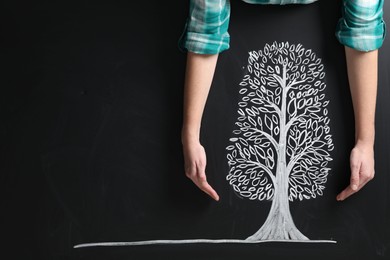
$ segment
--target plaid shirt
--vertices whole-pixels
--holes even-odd
[[[184,51],[186,50],[197,53],[204,54],[212,54],[219,53],[229,48],[229,44],[230,40],[228,30],[230,14],[230,4],[229,0],[190,0],[190,8],[184,32],[179,40],[179,48]],[[383,20],[383,4],[384,0],[343,0],[342,11],[342,16],[339,20],[336,29],[335,35],[339,42],[354,49],[362,51],[368,51],[378,49],[382,45],[385,35],[385,24]],[[309,4],[318,0],[241,0],[245,2],[255,4]]]

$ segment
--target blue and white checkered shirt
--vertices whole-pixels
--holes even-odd
[[[230,39],[228,30],[230,15],[230,4],[229,0],[190,0],[190,8],[185,30],[179,41],[179,45],[180,49],[202,54],[214,54],[219,53],[229,48]],[[385,24],[383,20],[383,4],[384,0],[343,0],[342,16],[338,22],[335,34],[340,43],[357,50],[364,51],[368,51],[378,49],[382,45],[385,35]],[[309,4],[318,0],[241,0],[253,4]]]

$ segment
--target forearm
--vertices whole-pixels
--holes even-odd
[[[188,52],[184,87],[183,114],[182,143],[186,143],[199,140],[200,131],[202,116],[209,91],[211,86],[214,73],[218,57],[218,54],[209,55],[199,54]]]
[[[362,143],[370,145],[374,145],[375,131],[375,110],[376,106],[377,84],[378,51],[363,52],[357,51],[348,47],[345,47],[349,82],[354,111],[355,125],[355,139],[356,143]]]
[[[341,202],[358,191],[374,177],[375,171],[374,149],[375,127],[375,115],[377,88],[377,73],[378,51],[361,52],[345,46],[345,48],[349,83],[353,106],[355,122],[355,145],[350,154],[350,171],[351,169],[350,183],[346,188],[337,195],[336,199]]]

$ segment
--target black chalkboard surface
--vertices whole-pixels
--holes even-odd
[[[218,202],[212,201],[185,177],[180,139],[185,53],[179,51],[177,41],[183,30],[188,8],[188,1],[164,2],[160,1],[56,2],[39,1],[25,2],[14,1],[2,4],[2,24],[1,58],[3,65],[1,84],[0,134],[1,210],[2,259],[338,259],[388,259],[390,255],[389,134],[390,100],[390,44],[386,40],[379,53],[379,77],[376,122],[376,176],[362,191],[343,202],[337,202],[335,196],[349,181],[349,153],[353,144],[353,113],[348,86],[343,46],[333,37],[341,2],[323,0],[310,5],[282,6],[249,5],[241,1],[231,1],[232,11],[230,26],[231,48],[220,55],[213,83],[203,115],[201,141],[207,152],[207,177],[222,199]],[[262,64],[268,81],[279,83],[271,74],[283,74],[282,61],[272,60],[271,51],[309,58],[300,75],[307,73],[310,64],[316,68],[312,85],[319,84],[317,93],[308,89],[292,89],[293,96],[283,99],[290,114],[303,112],[297,96],[305,93],[307,100],[322,95],[322,108],[310,108],[323,119],[314,118],[292,132],[285,131],[290,147],[304,146],[303,137],[310,133],[327,144],[321,156],[306,159],[324,161],[320,178],[314,177],[309,181],[318,185],[309,187],[306,179],[300,179],[299,168],[291,168],[295,175],[287,202],[292,220],[297,230],[310,240],[301,243],[272,241],[273,237],[263,243],[238,243],[257,232],[272,213],[272,182],[271,177],[255,180],[250,174],[267,174],[266,170],[237,175],[235,165],[243,165],[241,159],[248,157],[254,147],[245,139],[242,124],[261,124],[248,119],[252,113],[258,112],[265,134],[281,137],[280,121],[269,110],[257,111],[245,97],[252,92],[249,74],[261,73]],[[275,171],[278,162],[269,159],[278,151],[260,140],[265,147],[260,153],[269,154],[258,161]],[[259,182],[261,191],[243,187],[249,183]],[[385,3],[385,21],[390,13],[390,5]],[[269,93],[274,103],[276,99],[280,93]],[[136,244],[143,241],[160,241],[160,243]],[[177,243],[191,238],[193,243]]]

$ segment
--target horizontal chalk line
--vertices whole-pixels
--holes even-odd
[[[73,248],[99,247],[107,247],[130,246],[146,245],[167,244],[181,244],[202,243],[235,243],[250,244],[257,243],[276,242],[299,243],[331,243],[335,244],[338,241],[330,240],[266,240],[252,241],[237,239],[185,239],[183,240],[148,240],[144,241],[124,242],[106,242],[90,243],[76,244]]]

